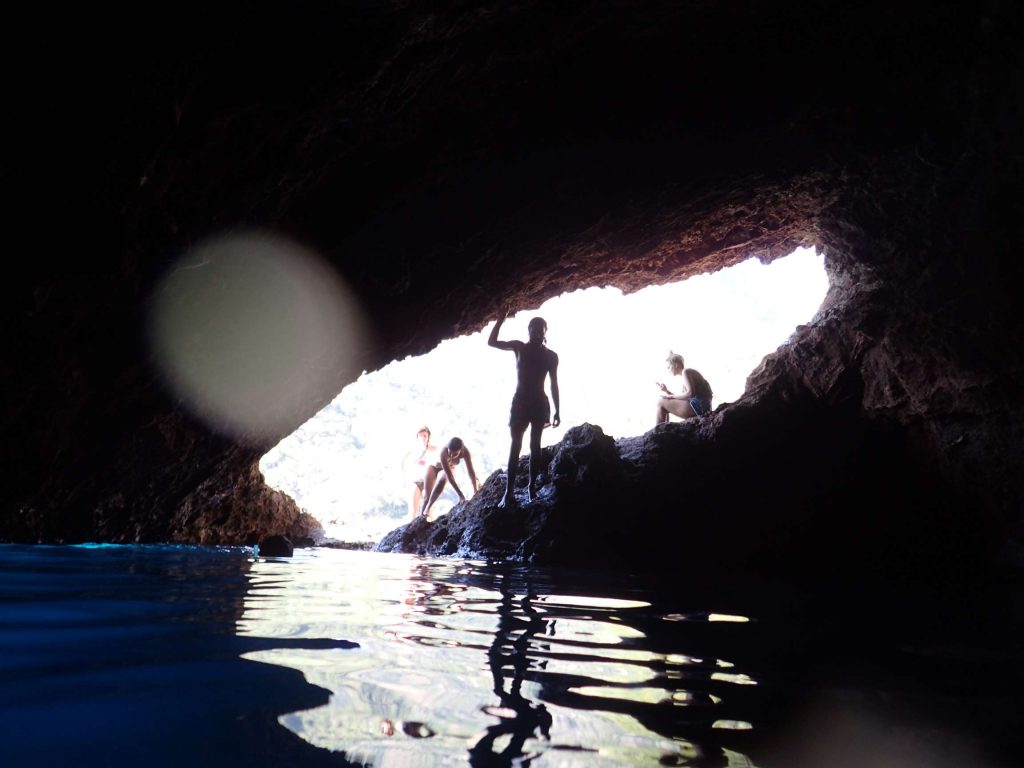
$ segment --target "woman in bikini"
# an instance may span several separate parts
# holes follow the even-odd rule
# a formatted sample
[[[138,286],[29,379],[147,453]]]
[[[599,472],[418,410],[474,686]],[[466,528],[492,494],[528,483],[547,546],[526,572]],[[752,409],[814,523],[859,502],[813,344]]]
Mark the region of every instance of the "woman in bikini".
[[[419,446],[407,453],[402,462],[403,476],[410,478],[412,485],[407,502],[410,519],[416,518],[422,504],[425,473],[428,465],[437,463],[438,448],[430,442],[431,432],[425,425],[417,433],[417,439]]]

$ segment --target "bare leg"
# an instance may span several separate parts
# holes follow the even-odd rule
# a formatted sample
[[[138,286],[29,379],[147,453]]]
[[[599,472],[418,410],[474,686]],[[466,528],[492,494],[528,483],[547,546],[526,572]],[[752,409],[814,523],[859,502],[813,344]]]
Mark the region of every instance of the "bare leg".
[[[657,402],[656,415],[656,425],[659,424],[669,422],[669,413],[666,408],[666,404],[672,402],[667,398],[663,397],[659,397]]]
[[[424,510],[422,515],[429,519],[429,515],[430,509],[443,492],[446,486],[447,478],[444,473],[434,471],[437,479],[429,496],[425,498]]]
[[[499,506],[503,507],[516,506],[516,501],[514,493],[515,482],[517,474],[525,426],[521,428],[513,427],[510,428],[511,442],[508,465],[506,488],[504,496]]]
[[[665,397],[659,398],[656,414],[656,424],[664,423],[669,421],[669,414],[675,415],[681,418],[688,418],[697,416],[687,400],[672,399]]]
[[[428,501],[432,494],[438,475],[436,468],[432,465],[428,465],[425,471],[420,505],[418,511],[421,516],[425,516],[429,508]]]
[[[415,518],[420,509],[422,503],[423,489],[422,480],[421,482],[413,483],[413,488],[407,501],[409,514],[411,519]]]
[[[535,490],[534,484],[540,474],[542,461],[541,442],[542,433],[544,428],[544,422],[533,422],[531,425],[530,440],[530,463],[529,468],[530,472],[528,488],[528,498],[532,501]]]

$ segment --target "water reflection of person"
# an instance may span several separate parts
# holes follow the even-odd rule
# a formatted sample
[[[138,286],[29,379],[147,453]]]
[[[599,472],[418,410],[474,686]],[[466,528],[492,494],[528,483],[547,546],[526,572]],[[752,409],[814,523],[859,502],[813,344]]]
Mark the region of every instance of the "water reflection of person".
[[[474,766],[510,766],[514,764],[528,764],[529,761],[520,762],[525,755],[523,750],[526,740],[535,736],[549,741],[552,717],[543,704],[533,702],[523,697],[521,691],[522,682],[530,666],[529,649],[531,641],[536,635],[547,633],[548,623],[533,607],[532,602],[537,596],[527,592],[520,601],[521,615],[515,616],[515,594],[503,579],[500,589],[502,596],[498,611],[498,627],[488,653],[488,660],[494,683],[493,691],[499,698],[502,707],[515,713],[514,717],[500,717],[497,723],[488,727],[485,734],[469,750],[469,763]],[[508,744],[497,754],[494,750],[495,742],[504,735],[512,736]],[[512,677],[508,692],[505,691],[505,667],[512,667]]]
[[[463,591],[466,587],[446,583],[438,579],[429,563],[413,563],[410,570],[404,597],[402,602],[412,610],[403,613],[402,619],[411,623],[421,623],[432,627],[434,622],[426,620],[419,616],[445,616],[451,611],[451,604],[456,601],[456,593]],[[399,732],[412,738],[431,738],[437,734],[427,723],[416,720],[403,720],[390,717],[382,717],[379,727],[381,734],[386,737],[393,737]],[[404,640],[423,641],[414,634],[410,636],[403,636]]]
[[[424,723],[417,721],[407,721],[399,720],[397,723],[397,729],[402,731],[406,735],[415,738],[429,738],[435,735],[435,732]],[[384,717],[381,721],[380,728],[382,735],[390,737],[396,733],[396,721]]]
[[[415,613],[422,613],[428,615],[443,615],[447,613],[450,605],[454,600],[454,595],[463,589],[446,583],[438,579],[433,573],[430,564],[419,563],[412,566],[403,603],[408,606],[416,609]],[[416,619],[408,615],[404,617],[415,622]]]
[[[408,478],[412,483],[407,502],[410,519],[415,517],[421,507],[424,485],[424,478],[427,466],[437,461],[438,448],[430,442],[431,433],[428,427],[424,426],[416,433],[418,446],[407,453],[402,461],[403,476]]]

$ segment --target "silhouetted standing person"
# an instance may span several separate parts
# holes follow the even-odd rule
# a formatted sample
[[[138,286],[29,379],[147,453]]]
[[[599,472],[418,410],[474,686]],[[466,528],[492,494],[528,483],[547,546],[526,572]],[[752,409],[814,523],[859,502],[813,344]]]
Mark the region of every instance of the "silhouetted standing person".
[[[508,465],[506,490],[500,506],[516,505],[514,489],[523,437],[527,426],[531,427],[528,499],[532,500],[535,482],[540,472],[542,431],[549,423],[556,428],[560,423],[559,409],[560,403],[557,377],[558,355],[545,347],[547,324],[541,317],[534,317],[528,324],[529,341],[499,341],[498,334],[501,326],[508,313],[507,306],[495,323],[488,340],[490,346],[515,352],[517,364],[517,385],[510,412],[511,445]],[[554,403],[554,416],[550,416],[550,404],[544,390],[545,379],[550,376],[551,397]]]

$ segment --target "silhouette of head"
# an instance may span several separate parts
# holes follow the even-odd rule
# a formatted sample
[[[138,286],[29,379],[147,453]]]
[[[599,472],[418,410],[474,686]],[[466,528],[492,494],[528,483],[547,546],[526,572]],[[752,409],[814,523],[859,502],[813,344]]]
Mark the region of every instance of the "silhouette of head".
[[[528,325],[528,333],[531,341],[538,341],[542,342],[546,341],[546,335],[547,325],[545,320],[540,317],[536,317],[531,319]]]
[[[457,437],[452,437],[449,441],[447,445],[450,453],[460,452],[463,448],[464,444],[461,438]]]
[[[666,360],[670,368],[671,368],[675,371],[682,372],[685,368],[684,358],[677,353],[675,353],[670,350]]]
[[[425,426],[417,431],[416,435],[421,441],[426,446],[429,442],[431,434],[430,430]]]

